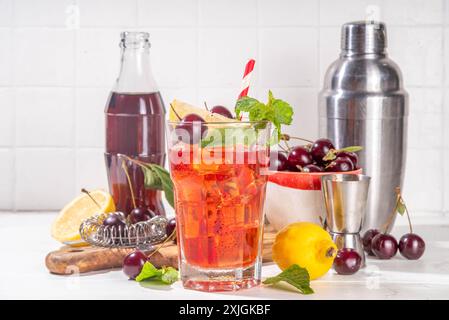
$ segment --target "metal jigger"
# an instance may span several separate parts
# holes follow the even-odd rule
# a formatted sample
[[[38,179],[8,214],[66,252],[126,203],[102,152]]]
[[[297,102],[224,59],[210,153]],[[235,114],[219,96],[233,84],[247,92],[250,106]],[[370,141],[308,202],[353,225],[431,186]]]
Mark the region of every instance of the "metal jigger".
[[[361,175],[336,174],[326,175],[321,178],[326,220],[325,224],[335,243],[339,249],[346,248],[351,248],[357,251],[362,259],[362,267],[365,267],[365,256],[361,239],[360,234],[365,216],[366,210],[370,178],[369,176]]]

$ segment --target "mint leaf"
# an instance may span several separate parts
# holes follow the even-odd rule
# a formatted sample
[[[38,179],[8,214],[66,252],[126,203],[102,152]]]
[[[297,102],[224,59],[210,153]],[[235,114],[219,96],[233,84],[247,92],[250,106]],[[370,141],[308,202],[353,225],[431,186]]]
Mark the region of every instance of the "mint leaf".
[[[135,279],[138,282],[152,278],[160,278],[162,275],[162,271],[156,268],[154,265],[147,261],[144,265],[140,273]]]
[[[161,182],[162,190],[164,191],[165,197],[168,203],[174,208],[174,201],[173,184],[172,180],[171,180],[169,172],[162,167],[158,165],[154,164],[150,164],[150,166],[156,174],[160,180]]]
[[[173,184],[168,171],[164,168],[156,164],[147,163],[143,164],[139,164],[143,171],[144,175],[144,184],[146,188],[158,190],[163,190],[168,203],[174,208],[174,203]]]
[[[170,285],[177,281],[179,278],[179,273],[175,268],[171,267],[164,267],[160,269],[156,268],[154,265],[147,261],[144,265],[139,275],[134,279],[138,282],[148,280],[161,281],[162,283]]]
[[[238,100],[236,104],[235,111],[238,119],[242,111],[243,112],[247,112],[250,121],[268,121],[272,122],[276,129],[277,136],[279,137],[281,133],[281,125],[290,125],[293,119],[293,109],[290,104],[280,99],[276,99],[270,89],[268,93],[268,101],[266,105],[256,99],[249,97],[243,97]]]
[[[165,267],[167,268],[163,268],[162,273],[161,279],[160,280],[164,283],[168,284],[172,284],[178,280],[179,278],[179,274],[177,270],[175,268],[171,267]]]
[[[257,105],[261,104],[257,99],[246,96],[241,98],[237,101],[235,109],[236,113],[236,118],[239,118],[241,112],[249,112],[255,108],[261,107]]]
[[[274,99],[272,103],[272,104],[274,111],[274,118],[281,124],[289,125],[292,123],[293,117],[293,110],[291,106],[286,102],[282,100],[278,99]]]
[[[303,294],[310,294],[314,293],[313,289],[310,286],[310,279],[308,271],[304,268],[303,268],[296,264],[295,263],[276,276],[268,278],[262,283],[267,284],[275,284],[282,281],[286,282],[295,287]]]
[[[154,173],[154,172],[151,168],[141,167],[143,168],[144,178],[144,184],[146,188],[161,190],[162,188],[162,184],[161,180],[158,175]]]

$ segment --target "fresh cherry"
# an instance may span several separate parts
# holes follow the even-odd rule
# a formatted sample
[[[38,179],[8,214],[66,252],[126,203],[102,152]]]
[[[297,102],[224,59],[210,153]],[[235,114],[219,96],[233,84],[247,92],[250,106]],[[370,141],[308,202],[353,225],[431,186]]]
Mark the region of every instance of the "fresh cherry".
[[[325,163],[323,159],[331,149],[335,149],[335,148],[332,142],[328,139],[317,139],[313,144],[310,152],[313,159],[315,161],[319,164]]]
[[[123,213],[119,212],[117,212],[109,214],[103,222],[103,226],[116,227],[120,227],[123,229],[126,225],[125,219]]]
[[[303,167],[302,168],[302,172],[310,173],[315,172],[323,172],[324,170],[323,168],[317,165],[313,164],[310,164]]]
[[[175,231],[176,227],[176,220],[175,218],[171,218],[170,221],[169,219],[166,227],[166,231],[168,237],[169,236]]]
[[[362,260],[360,255],[353,249],[348,248],[344,248],[339,250],[335,258],[333,266],[335,271],[339,274],[344,275],[350,275],[356,273],[360,269]]]
[[[380,233],[377,229],[370,229],[366,231],[362,238],[362,242],[364,250],[368,255],[373,256],[374,256],[374,252],[372,250],[372,240],[376,235]]]
[[[123,265],[123,271],[130,279],[134,279],[138,276],[142,269],[147,259],[146,255],[142,252],[138,250],[129,254],[124,258]]]
[[[412,233],[407,233],[400,238],[399,245],[399,250],[402,256],[410,260],[416,260],[420,258],[423,254],[425,250],[425,242],[421,237],[416,234]]]
[[[352,162],[349,157],[339,157],[334,160],[326,167],[326,171],[329,172],[346,172],[354,170],[354,166]]]
[[[126,221],[125,215],[121,212],[116,212],[109,214],[107,218],[102,222],[103,226],[111,228],[110,229],[111,233],[113,237],[124,237],[125,235]],[[119,241],[119,239],[115,239],[114,242]]]
[[[392,235],[380,233],[373,237],[372,242],[372,250],[377,258],[382,259],[389,259],[396,255],[398,248],[398,244],[396,239]]]
[[[128,216],[129,221],[132,225],[139,222],[146,221],[150,219],[155,216],[155,213],[148,209],[143,207],[137,207],[132,210]]]
[[[198,142],[204,137],[207,131],[207,127],[204,125],[205,121],[201,116],[192,113],[185,116],[176,127],[176,132],[178,136],[178,139],[188,144],[194,144]]]
[[[352,162],[355,170],[358,166],[358,157],[356,153],[352,152],[341,151],[336,154],[336,158],[345,157],[349,158]]]
[[[219,114],[225,117],[232,119],[234,119],[234,117],[230,111],[225,107],[220,105],[216,105],[210,109],[210,112],[213,113]]]
[[[288,170],[288,160],[286,155],[282,152],[273,151],[270,155],[270,159],[273,160],[270,164],[270,169],[278,171],[284,171]]]
[[[306,148],[302,146],[297,146],[293,148],[292,148],[288,156],[288,161],[289,169],[292,171],[300,171],[299,167],[301,168],[313,163],[313,160],[311,155],[307,149],[308,148]]]

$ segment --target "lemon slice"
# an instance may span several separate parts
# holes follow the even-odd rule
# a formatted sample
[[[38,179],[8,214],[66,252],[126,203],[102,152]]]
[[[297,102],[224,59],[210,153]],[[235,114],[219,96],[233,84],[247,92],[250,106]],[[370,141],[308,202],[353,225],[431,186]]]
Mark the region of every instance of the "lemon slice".
[[[51,234],[54,239],[63,243],[71,245],[80,245],[82,242],[79,230],[82,221],[96,214],[111,212],[115,211],[115,205],[112,196],[108,193],[102,190],[96,190],[89,193],[97,203],[97,204],[86,194],[82,194],[66,205],[61,211],[53,223],[51,230]]]
[[[178,115],[181,119],[188,114],[196,114],[200,116],[207,122],[235,122],[235,119],[230,119],[226,117],[216,113],[212,113],[207,110],[203,108],[196,107],[184,102],[175,99],[171,104],[169,115],[169,120],[173,122],[179,121]],[[175,109],[176,113],[172,110]]]

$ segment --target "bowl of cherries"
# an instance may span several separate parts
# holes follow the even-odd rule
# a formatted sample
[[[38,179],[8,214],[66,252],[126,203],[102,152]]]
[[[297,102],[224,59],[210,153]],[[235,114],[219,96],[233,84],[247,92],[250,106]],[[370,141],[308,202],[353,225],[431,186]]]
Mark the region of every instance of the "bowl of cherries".
[[[309,143],[305,145],[290,146],[286,142],[296,138],[286,135],[281,135],[281,142],[284,141],[285,147],[280,145],[280,151],[272,151],[270,155],[270,173],[268,179],[266,207],[267,218],[274,228],[278,230],[291,223],[303,221],[318,223],[322,222],[323,203],[321,191],[321,176],[331,174],[359,174],[363,171],[359,166],[357,152],[362,148],[355,146],[337,149],[329,139],[321,138],[314,141],[305,140]]]

